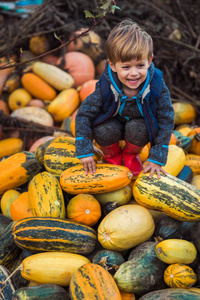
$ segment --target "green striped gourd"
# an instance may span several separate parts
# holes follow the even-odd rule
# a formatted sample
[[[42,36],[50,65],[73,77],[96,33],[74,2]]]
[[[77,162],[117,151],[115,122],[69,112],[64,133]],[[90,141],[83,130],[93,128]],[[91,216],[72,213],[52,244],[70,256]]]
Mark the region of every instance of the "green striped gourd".
[[[34,252],[51,251],[61,251],[73,253],[83,254],[87,254],[91,253],[94,249],[96,244],[96,234],[95,230],[88,226],[66,219],[53,218],[45,217],[33,217],[29,218],[26,218],[16,222],[13,228],[13,234],[16,245],[20,248]]]
[[[154,174],[152,178],[149,178],[149,173],[145,174],[141,173],[137,178],[134,184],[133,189],[133,195],[136,201],[147,208],[159,210],[176,219],[182,221],[196,221],[200,220],[200,190],[188,183],[177,178],[169,174],[166,176],[162,174],[160,179],[157,178],[157,174]]]
[[[44,217],[53,217],[64,218],[66,213],[64,199],[62,190],[59,182],[53,174],[52,174],[45,171],[40,173],[33,177],[29,184],[28,190],[28,194],[31,211],[33,216]]]

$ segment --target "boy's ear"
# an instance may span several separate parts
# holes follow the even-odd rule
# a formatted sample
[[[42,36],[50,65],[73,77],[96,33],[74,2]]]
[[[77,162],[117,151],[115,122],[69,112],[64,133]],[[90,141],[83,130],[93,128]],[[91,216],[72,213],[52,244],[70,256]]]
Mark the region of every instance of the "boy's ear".
[[[148,67],[150,67],[151,63],[153,59],[153,54],[149,61]]]
[[[108,59],[107,60],[107,61],[110,66],[112,71],[115,72],[116,72],[116,69],[114,64]]]

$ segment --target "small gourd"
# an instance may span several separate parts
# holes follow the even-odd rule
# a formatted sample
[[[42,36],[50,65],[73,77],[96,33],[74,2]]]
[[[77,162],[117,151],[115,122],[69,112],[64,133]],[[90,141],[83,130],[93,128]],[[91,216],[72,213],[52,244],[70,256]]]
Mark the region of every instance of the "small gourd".
[[[196,282],[197,280],[197,276],[193,270],[193,269],[188,266],[189,265],[182,264],[176,263],[178,264],[170,264],[166,269],[164,273],[164,280],[167,285],[172,288],[189,288],[193,286]]]
[[[101,207],[99,203],[95,198],[94,196],[87,194],[79,194],[72,198],[69,202],[67,206],[67,217],[72,220],[86,225],[91,226],[95,225],[97,223],[101,216]]]

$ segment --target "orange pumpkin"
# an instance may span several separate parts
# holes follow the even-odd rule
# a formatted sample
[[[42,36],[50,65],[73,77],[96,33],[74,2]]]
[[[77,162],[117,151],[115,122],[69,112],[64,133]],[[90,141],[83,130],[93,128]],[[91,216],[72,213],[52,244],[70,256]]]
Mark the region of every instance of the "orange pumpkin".
[[[76,88],[81,85],[85,83],[87,81],[95,78],[95,67],[93,62],[91,58],[87,55],[83,53],[77,51],[73,51],[65,54],[64,59],[65,57],[65,64],[63,69],[68,71],[67,72],[74,78],[74,83],[73,87]],[[57,63],[58,67],[62,62],[62,58],[58,59]]]
[[[39,55],[44,53],[50,50],[50,44],[46,36],[44,35],[37,35],[31,38],[30,37],[29,43],[29,47],[32,52],[36,55]]]
[[[142,163],[146,161],[149,155],[149,149],[147,145],[145,145],[142,149],[141,153],[139,155],[140,159],[142,162]]]
[[[11,203],[10,210],[10,214],[12,218],[13,221],[17,221],[22,219],[25,218],[29,217],[33,217],[33,215],[30,208],[29,200],[28,196],[28,192],[22,192],[24,193],[20,194],[18,198]]]
[[[170,145],[176,145],[177,143],[176,137],[174,133],[171,134],[171,138],[169,144]]]
[[[92,226],[96,224],[101,216],[101,207],[99,203],[95,198],[94,196],[87,194],[79,194],[71,199],[68,204],[67,207],[67,217],[72,220],[89,226]]]
[[[71,121],[70,126],[70,130],[73,136],[75,137],[75,119],[74,117]]]
[[[136,299],[134,293],[129,293],[124,291],[120,291],[121,296],[122,300],[135,300]]]
[[[108,60],[104,59],[100,61],[96,66],[96,74],[98,78],[100,78],[105,68],[106,62]]]
[[[90,80],[84,83],[81,87],[79,93],[81,101],[83,102],[85,99],[87,97],[92,93],[95,91],[96,83],[99,81],[95,79],[91,79],[93,80]]]
[[[193,135],[194,135],[193,142],[192,140],[192,145],[189,151],[191,153],[195,154],[200,155],[200,127],[195,127],[197,128],[192,129],[188,134],[189,137]]]

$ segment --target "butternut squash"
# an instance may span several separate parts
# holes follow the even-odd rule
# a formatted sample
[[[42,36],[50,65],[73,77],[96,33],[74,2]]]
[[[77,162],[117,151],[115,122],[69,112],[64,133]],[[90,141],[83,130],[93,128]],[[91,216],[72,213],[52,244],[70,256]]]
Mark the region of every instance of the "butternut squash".
[[[54,120],[58,122],[62,122],[65,118],[69,117],[78,107],[80,103],[79,95],[76,89],[72,88],[68,89],[66,89],[60,92],[48,106],[47,109],[49,113],[53,116]]]
[[[32,73],[24,73],[21,78],[21,82],[23,86],[30,94],[36,98],[43,100],[47,100],[51,101],[55,98],[57,93],[56,92],[54,88],[50,86],[47,82],[42,79],[37,75]]]

